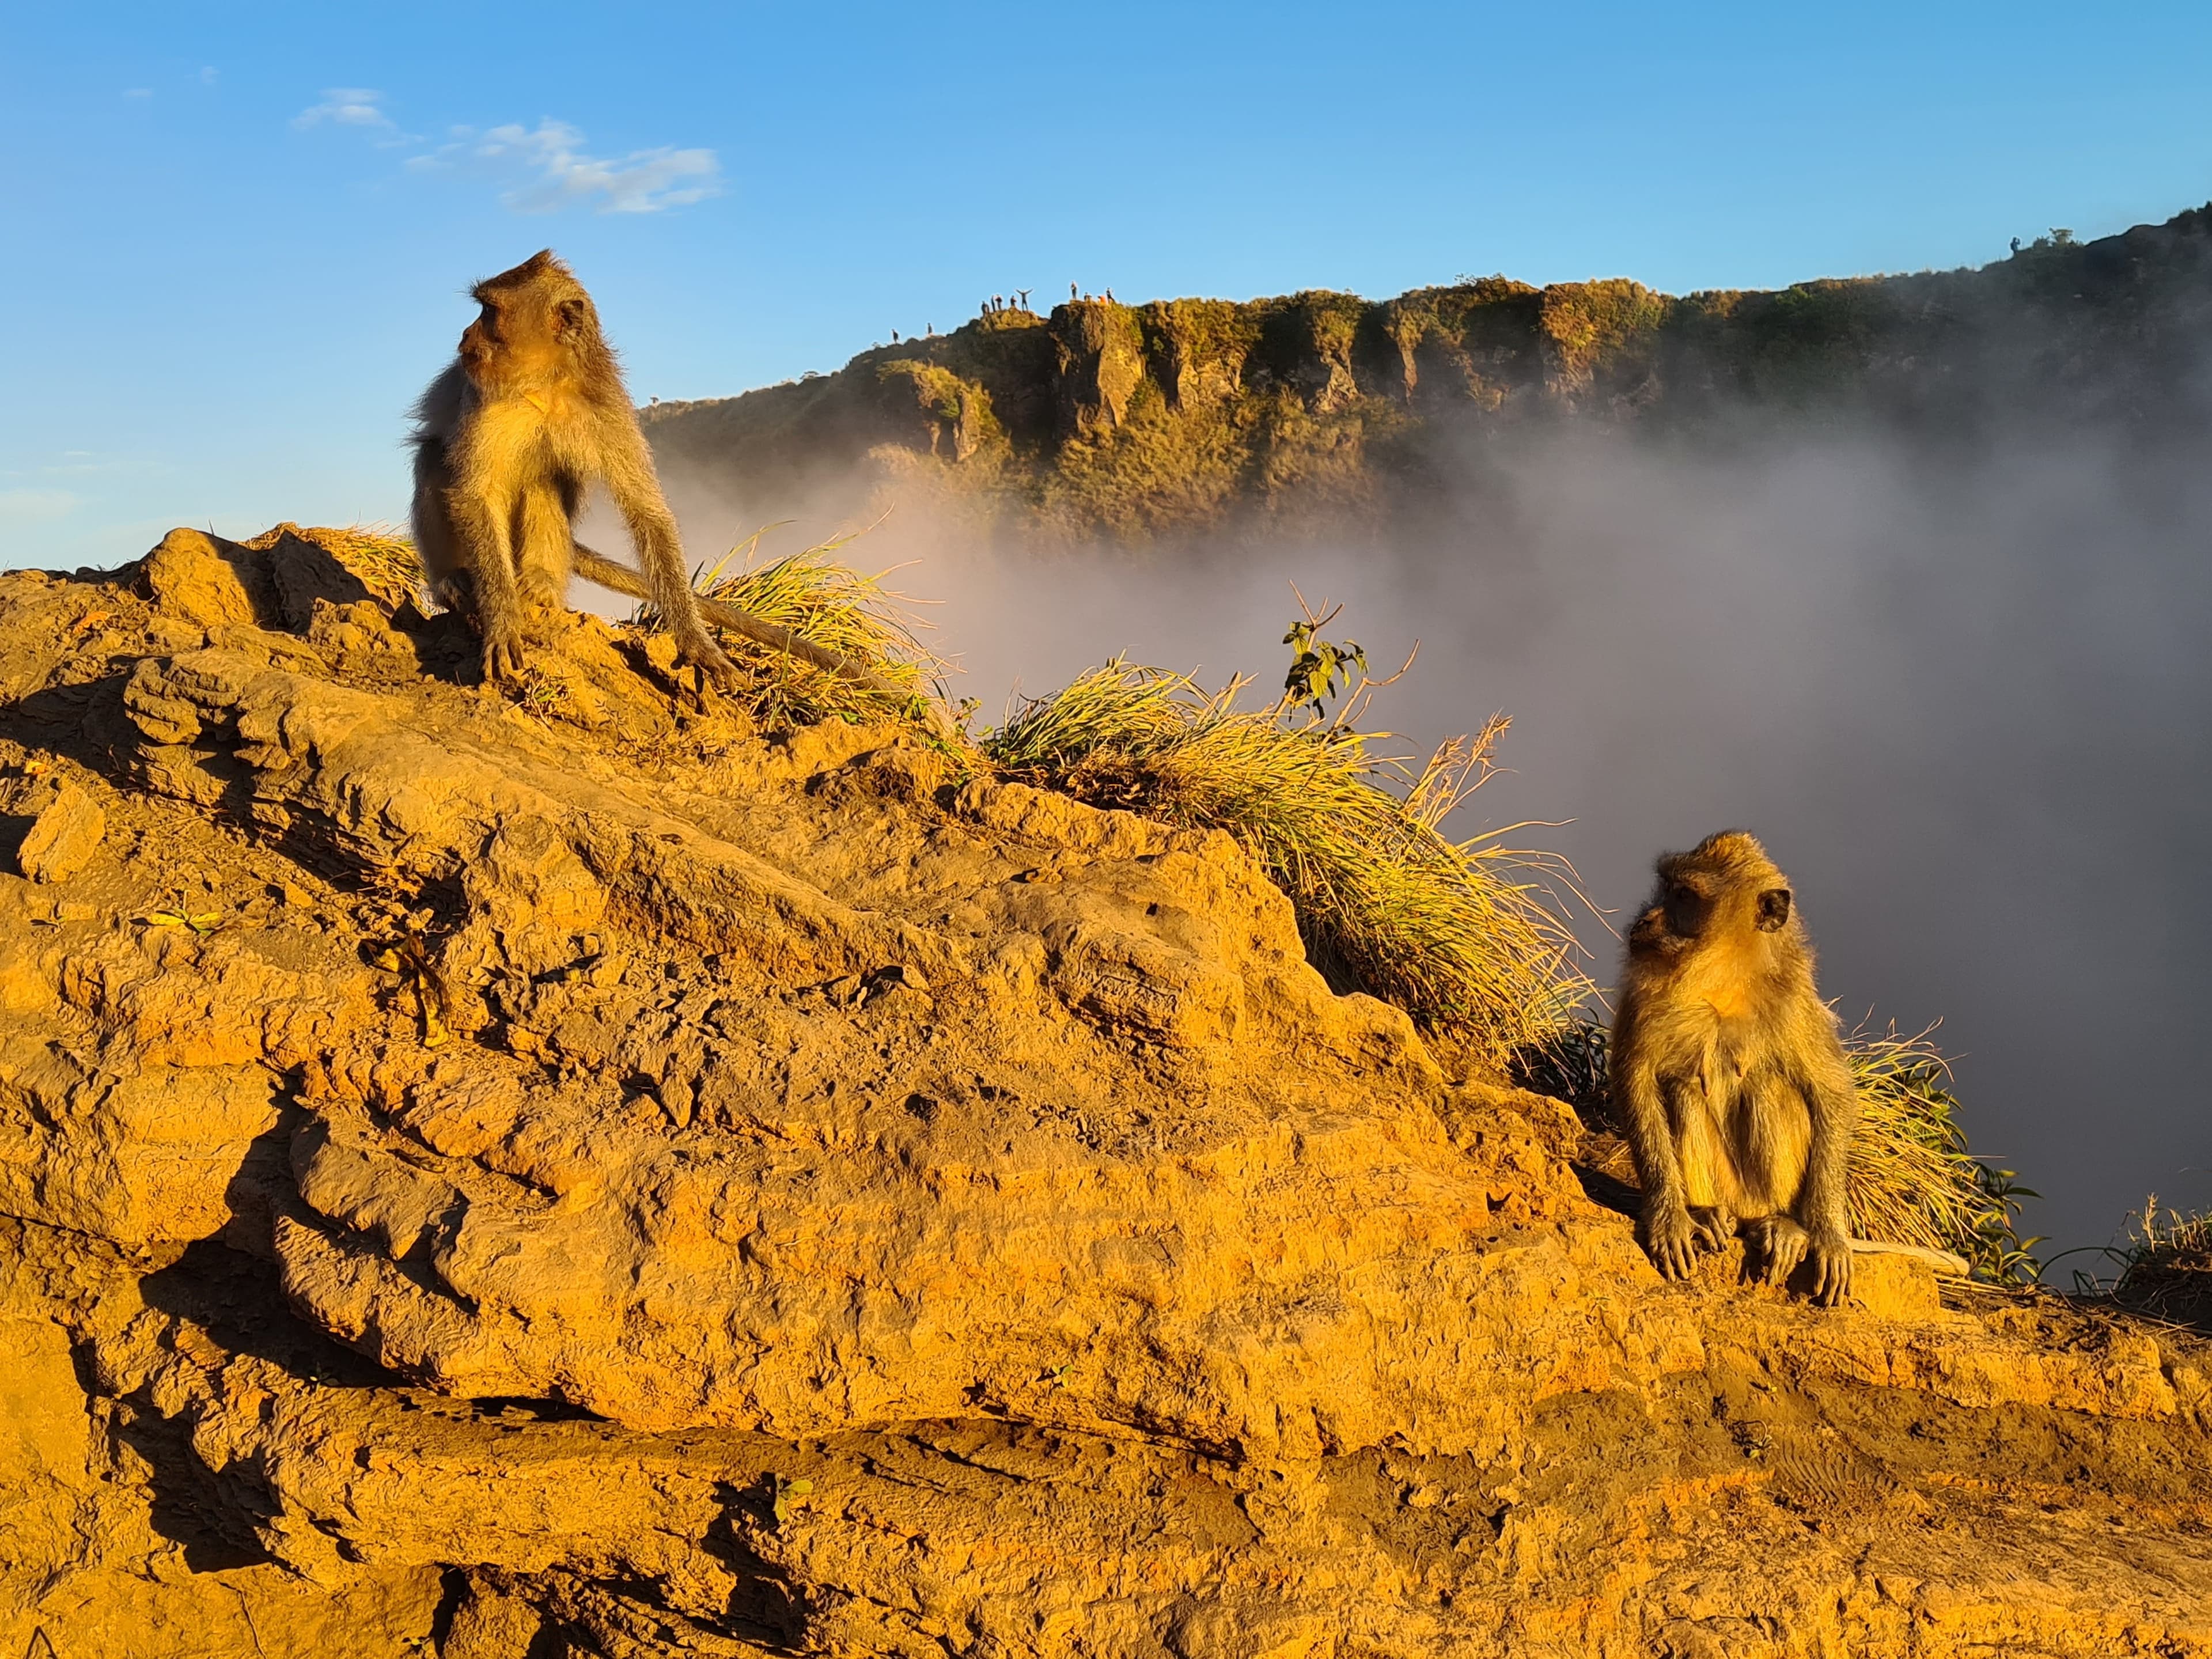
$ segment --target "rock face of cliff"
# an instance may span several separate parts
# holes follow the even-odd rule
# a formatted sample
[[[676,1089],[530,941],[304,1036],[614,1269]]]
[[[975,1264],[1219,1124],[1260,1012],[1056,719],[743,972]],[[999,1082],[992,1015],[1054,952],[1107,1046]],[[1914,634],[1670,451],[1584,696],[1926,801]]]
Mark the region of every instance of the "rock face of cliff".
[[[2203,430],[2212,409],[2212,206],[2087,244],[2039,245],[1983,270],[1802,283],[1785,290],[1664,295],[1621,279],[1537,288],[1501,277],[1418,290],[1380,302],[1323,291],[1243,303],[1187,299],[1127,307],[1104,299],[984,315],[954,331],[863,352],[841,371],[720,400],[659,404],[644,414],[663,469],[736,496],[757,522],[830,504],[850,512],[872,491],[915,495],[1027,538],[1109,537],[1122,541],[1416,521],[1439,503],[1441,448],[1570,416],[1681,434],[1792,416],[1901,423],[1932,440],[1957,441],[1996,422],[2081,420]]]
[[[991,780],[903,728],[832,725],[763,735],[646,639],[579,617],[519,702],[463,684],[475,647],[453,623],[383,599],[309,532],[237,544],[183,531],[118,573],[0,577],[0,1654],[125,1656],[1076,1656],[2197,1654],[2212,1652],[2212,1345],[2181,1328],[1934,1279],[1902,1257],[1863,1258],[1859,1305],[1826,1314],[1714,1264],[1707,1283],[1667,1286],[1575,1173],[1579,1128],[1559,1103],[1443,1069],[1395,1010],[1331,992],[1303,957],[1289,905],[1233,844]]]

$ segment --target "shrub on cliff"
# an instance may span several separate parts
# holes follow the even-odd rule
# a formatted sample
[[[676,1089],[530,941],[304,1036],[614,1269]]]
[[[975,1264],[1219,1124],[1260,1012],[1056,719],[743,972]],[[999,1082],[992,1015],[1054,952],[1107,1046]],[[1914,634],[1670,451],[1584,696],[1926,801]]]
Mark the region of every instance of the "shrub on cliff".
[[[1438,825],[1490,773],[1490,750],[1505,722],[1444,745],[1418,772],[1375,746],[1386,735],[1356,731],[1343,718],[1299,720],[1291,692],[1270,708],[1239,708],[1247,678],[1208,694],[1186,676],[1114,659],[1054,694],[1025,702],[981,741],[985,753],[1006,772],[1102,806],[1123,808],[1180,824],[1224,829],[1244,844],[1292,900],[1311,960],[1341,989],[1363,989],[1468,1041],[1480,1054],[1501,1066],[1515,1050],[1550,1036],[1590,988],[1571,965],[1574,939],[1547,900],[1547,860],[1500,845],[1497,833],[1455,842]]]
[[[2094,1247],[2090,1253],[2102,1255],[2120,1269],[2113,1280],[2078,1270],[2073,1274],[2078,1291],[2106,1295],[2130,1311],[2177,1324],[2191,1324],[2212,1331],[2212,1212],[2185,1213],[2161,1207],[2155,1194],[2147,1197],[2142,1210],[2130,1218],[2130,1236],[2118,1246]]]
[[[778,651],[732,636],[724,641],[747,684],[738,693],[764,726],[781,727],[828,719],[880,719],[890,714],[916,715],[947,665],[919,640],[906,600],[884,586],[890,570],[866,576],[834,556],[863,532],[849,532],[756,567],[753,562],[769,526],[757,531],[698,577],[695,584],[702,595],[736,606],[855,662],[905,693],[895,701]]]
[[[2124,1305],[2176,1322],[2212,1325],[2212,1214],[2167,1212],[2161,1221],[2154,1197],[2147,1200],[2138,1236],[2128,1252],[2128,1261],[2112,1294]]]

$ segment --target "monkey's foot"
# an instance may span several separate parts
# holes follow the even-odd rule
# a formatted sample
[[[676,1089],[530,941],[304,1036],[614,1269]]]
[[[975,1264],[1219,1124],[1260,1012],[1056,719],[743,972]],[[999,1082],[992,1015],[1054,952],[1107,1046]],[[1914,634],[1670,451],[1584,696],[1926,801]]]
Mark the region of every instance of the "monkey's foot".
[[[1852,1275],[1852,1255],[1848,1237],[1839,1231],[1825,1231],[1814,1233],[1809,1239],[1809,1255],[1813,1264],[1814,1281],[1811,1293],[1814,1300],[1822,1306],[1835,1306],[1850,1295]]]
[[[1737,1235],[1737,1224],[1732,1212],[1724,1206],[1693,1206],[1689,1212],[1696,1248],[1717,1254],[1724,1251]]]
[[[700,669],[703,675],[723,690],[733,689],[740,680],[737,668],[707,630],[702,628],[693,631],[680,632],[675,636],[678,659]]]
[[[482,660],[485,684],[510,684],[519,681],[525,672],[524,636],[519,629],[506,628],[495,629],[485,629]]]
[[[1689,1212],[1677,1206],[1645,1212],[1640,1227],[1646,1251],[1663,1277],[1677,1279],[1688,1279],[1695,1270],[1695,1230]]]
[[[524,576],[518,584],[518,597],[520,603],[523,631],[532,640],[547,644],[556,640],[563,623],[570,613],[562,596],[556,592],[550,580],[536,572]]]
[[[1810,1241],[1808,1235],[1796,1222],[1784,1216],[1764,1218],[1749,1228],[1753,1247],[1760,1260],[1759,1276],[1769,1284],[1784,1284],[1805,1258]]]

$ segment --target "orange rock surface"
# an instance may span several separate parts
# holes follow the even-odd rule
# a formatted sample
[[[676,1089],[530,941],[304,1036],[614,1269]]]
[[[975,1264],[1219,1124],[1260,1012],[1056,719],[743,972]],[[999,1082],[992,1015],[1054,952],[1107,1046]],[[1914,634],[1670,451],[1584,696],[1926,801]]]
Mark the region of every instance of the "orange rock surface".
[[[2212,1654],[2212,1346],[2193,1334],[2042,1297],[1946,1285],[1905,1257],[1863,1257],[1858,1306],[1824,1314],[1714,1264],[1706,1283],[1662,1285],[1620,1215],[1584,1196],[1565,1107],[1442,1066],[1398,1012],[1331,991],[1305,962],[1288,904],[1233,843],[988,780],[901,728],[826,726],[765,737],[647,640],[575,618],[520,702],[465,684],[475,647],[453,619],[397,611],[307,532],[238,544],[184,531],[112,575],[0,574],[0,1655],[110,1656],[838,1654],[1352,1659],[1365,1655]]]

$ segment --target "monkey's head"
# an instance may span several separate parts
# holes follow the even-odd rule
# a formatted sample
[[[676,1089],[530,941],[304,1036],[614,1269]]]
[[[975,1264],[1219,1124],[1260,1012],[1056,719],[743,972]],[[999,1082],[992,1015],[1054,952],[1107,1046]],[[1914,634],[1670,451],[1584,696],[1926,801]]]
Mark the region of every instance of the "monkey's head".
[[[1778,934],[1794,927],[1794,897],[1786,878],[1754,837],[1741,830],[1727,830],[1708,836],[1690,852],[1665,854],[1656,861],[1657,886],[1650,905],[1630,930],[1631,951],[1677,954],[1707,939],[1735,934]]]
[[[575,371],[594,354],[605,354],[597,313],[587,294],[566,265],[549,250],[542,250],[516,267],[477,283],[470,293],[481,307],[480,316],[464,331],[459,345],[460,362],[472,381],[484,390],[528,385]]]

